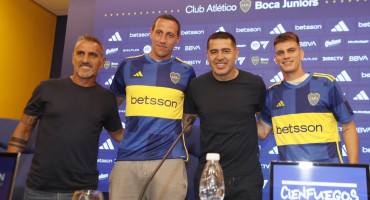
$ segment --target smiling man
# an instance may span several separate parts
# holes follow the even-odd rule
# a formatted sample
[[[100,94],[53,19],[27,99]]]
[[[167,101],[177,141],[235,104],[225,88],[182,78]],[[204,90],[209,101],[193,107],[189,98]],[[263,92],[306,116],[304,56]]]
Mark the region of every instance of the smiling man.
[[[224,173],[225,187],[225,199],[247,199],[258,200],[262,199],[263,176],[261,170],[261,165],[259,161],[259,152],[256,121],[255,116],[256,112],[261,111],[265,97],[266,87],[261,77],[235,68],[235,64],[239,53],[235,39],[230,33],[224,32],[218,32],[213,34],[208,38],[207,45],[207,56],[212,71],[204,74],[192,80],[186,92],[184,107],[184,122],[191,116],[199,116],[200,122],[200,151],[199,164],[194,179],[195,198],[199,200],[199,185],[200,177],[206,163],[206,153],[219,153],[221,157],[220,162]]]
[[[113,139],[120,143],[124,131],[118,113],[115,95],[95,82],[97,74],[104,64],[105,60],[103,46],[98,39],[91,35],[85,35],[80,37],[76,43],[72,58],[72,62],[74,66],[74,73],[71,77],[45,80],[37,86],[25,109],[22,117],[12,136],[8,146],[8,152],[22,152],[26,145],[37,122],[39,123],[35,149],[31,167],[27,179],[24,200],[38,200],[42,199],[55,200],[71,200],[75,190],[88,189],[97,190],[98,179],[97,162],[99,139],[101,131],[104,127]]]
[[[129,199],[137,199],[147,180],[176,139],[182,130],[182,124],[184,93],[191,79],[196,76],[192,66],[171,55],[175,46],[181,39],[180,30],[180,25],[177,19],[170,15],[165,14],[156,18],[150,31],[150,36],[152,40],[152,49],[150,53],[124,59],[118,68],[110,89],[116,94],[119,106],[126,99],[126,129],[124,137],[119,146],[117,160],[110,176],[110,199],[114,200]],[[185,199],[187,191],[187,178],[184,160],[188,158],[183,141],[180,141],[169,155],[149,185],[143,199],[164,200]]]
[[[341,152],[342,147],[337,125],[339,121],[342,125],[343,135],[348,157],[350,163],[358,163],[358,137],[355,125],[353,121],[354,114],[349,104],[345,98],[338,84],[333,76],[327,74],[315,73],[304,73],[302,66],[302,60],[304,57],[304,52],[300,47],[299,38],[295,33],[287,32],[276,37],[274,41],[275,53],[275,62],[280,67],[285,80],[275,84],[268,89],[265,104],[258,125],[258,129],[259,139],[263,140],[273,131],[278,148],[280,160],[285,161],[309,161],[320,162],[343,163]]]

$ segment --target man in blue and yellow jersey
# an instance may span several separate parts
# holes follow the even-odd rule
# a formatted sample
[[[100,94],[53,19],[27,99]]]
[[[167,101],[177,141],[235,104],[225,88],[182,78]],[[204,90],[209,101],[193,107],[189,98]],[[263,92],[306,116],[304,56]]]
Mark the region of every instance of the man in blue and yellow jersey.
[[[328,74],[314,73],[304,73],[301,62],[304,57],[304,53],[299,44],[299,37],[294,33],[288,32],[282,34],[275,38],[274,42],[275,52],[275,62],[281,69],[285,80],[273,85],[268,89],[264,108],[261,113],[258,125],[259,139],[264,140],[272,130],[274,134],[278,148],[280,160],[285,161],[307,161],[322,162],[343,163],[341,152],[341,142],[338,130],[338,121],[342,126],[344,142],[347,149],[349,163],[358,163],[358,137],[355,125],[353,121],[354,115],[351,108],[334,77]]]
[[[147,180],[180,134],[182,130],[182,124],[184,93],[191,79],[196,76],[192,66],[175,57],[171,57],[174,47],[180,40],[180,25],[177,19],[171,15],[165,14],[156,18],[150,31],[150,36],[152,40],[152,49],[151,53],[124,59],[116,73],[110,89],[117,95],[117,101],[119,105],[126,99],[126,130],[118,150],[117,160],[110,176],[110,199],[137,199]],[[187,176],[184,161],[188,156],[182,140],[174,148],[149,185],[143,199],[159,199],[164,200],[185,199],[187,192]]]

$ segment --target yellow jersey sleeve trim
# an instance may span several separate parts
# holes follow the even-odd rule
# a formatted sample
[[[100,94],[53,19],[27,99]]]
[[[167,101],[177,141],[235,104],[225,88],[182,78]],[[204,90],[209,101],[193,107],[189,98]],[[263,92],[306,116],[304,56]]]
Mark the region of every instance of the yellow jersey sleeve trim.
[[[283,82],[281,81],[272,85],[267,89],[269,89],[277,85],[279,85]]]
[[[135,56],[125,57],[128,59],[140,57],[144,56],[146,54],[142,54],[140,55]]]
[[[323,77],[328,79],[333,82],[335,79],[335,77],[331,75],[327,74],[319,73],[314,73],[313,77],[314,76],[319,77]]]
[[[188,65],[193,66],[191,64],[186,62],[186,61],[181,60],[180,58],[176,57],[177,60]]]

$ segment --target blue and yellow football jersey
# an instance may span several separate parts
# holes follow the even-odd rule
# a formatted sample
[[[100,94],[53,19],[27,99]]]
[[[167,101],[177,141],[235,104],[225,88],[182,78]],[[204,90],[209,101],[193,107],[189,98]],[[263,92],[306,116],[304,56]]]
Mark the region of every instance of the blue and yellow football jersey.
[[[338,122],[342,124],[350,122],[354,117],[353,112],[345,98],[333,76],[327,74],[313,73],[304,81],[298,85],[292,85],[284,81],[278,83],[272,86],[268,90],[264,108],[260,115],[263,121],[272,126],[279,152],[280,160],[299,161],[334,162],[342,162],[340,150],[340,138],[338,130]]]
[[[191,79],[195,77],[195,73],[193,67],[177,58],[173,57],[167,61],[158,62],[149,57],[146,53],[139,56],[126,58],[120,65],[112,82],[111,89],[116,95],[126,99],[126,126],[123,139],[119,146],[117,160],[123,161],[148,160],[162,159],[182,130],[181,120],[183,115],[183,110],[184,92]],[[187,155],[183,140],[175,146],[168,158],[186,158]]]

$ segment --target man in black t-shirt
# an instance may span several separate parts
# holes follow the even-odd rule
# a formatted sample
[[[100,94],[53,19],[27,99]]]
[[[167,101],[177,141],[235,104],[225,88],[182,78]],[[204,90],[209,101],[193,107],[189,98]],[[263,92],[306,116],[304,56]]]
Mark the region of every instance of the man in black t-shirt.
[[[257,131],[255,113],[261,111],[264,101],[266,93],[266,87],[261,77],[235,68],[235,63],[238,57],[239,51],[236,47],[236,43],[235,39],[231,34],[224,32],[218,32],[213,34],[208,38],[207,45],[207,55],[212,71],[204,74],[192,80],[185,94],[184,111],[184,122],[187,122],[187,118],[191,116],[198,116],[200,119],[200,152],[199,163],[194,180],[196,199],[199,199],[199,183],[201,174],[206,163],[206,153],[219,153],[221,157],[220,162],[223,170],[225,183],[225,199],[249,199],[258,200],[262,198],[263,177],[259,160],[259,152]]]
[[[23,115],[10,140],[7,152],[22,152],[37,122],[39,123],[35,149],[31,167],[27,179],[24,200],[38,200],[43,199],[54,200],[70,200],[75,190],[87,189],[96,190],[98,182],[97,159],[100,133],[104,127],[111,137],[119,143],[122,139],[124,130],[119,117],[115,95],[95,82],[98,71],[102,68],[105,62],[104,48],[98,39],[90,35],[84,35],[78,39],[72,57],[74,68],[74,74],[69,78],[52,79],[43,81],[36,88],[24,111]]]

